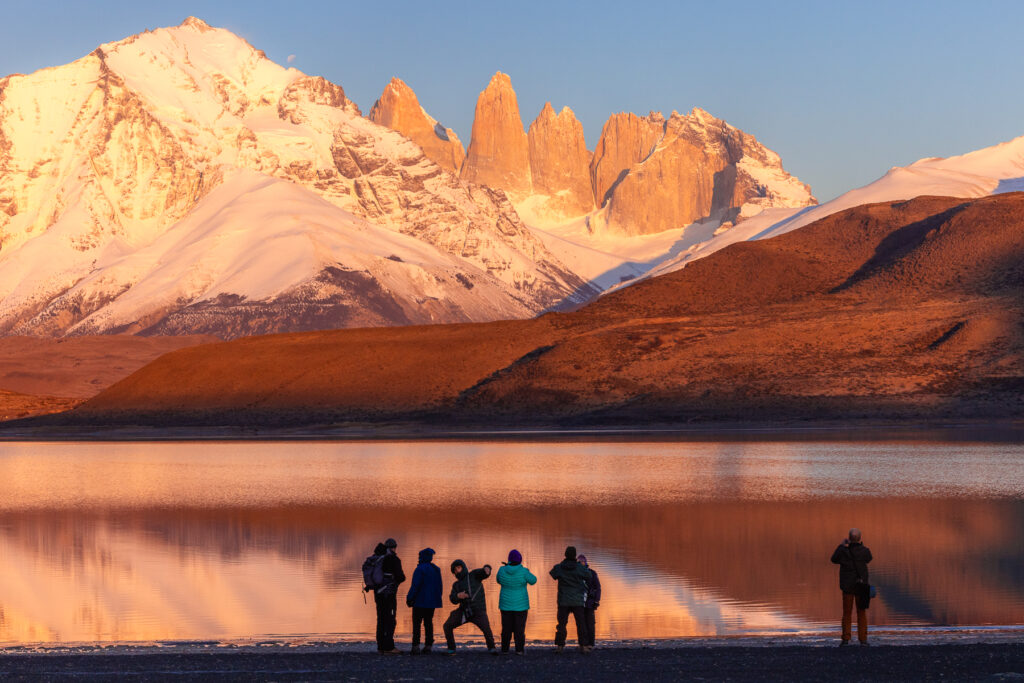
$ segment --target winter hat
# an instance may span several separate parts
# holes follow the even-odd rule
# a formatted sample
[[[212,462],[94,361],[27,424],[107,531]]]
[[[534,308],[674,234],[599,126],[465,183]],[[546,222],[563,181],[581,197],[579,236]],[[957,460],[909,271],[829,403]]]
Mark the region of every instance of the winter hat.
[[[463,568],[463,570],[466,570],[466,565],[464,561],[460,559],[456,559],[451,563],[450,567],[451,573],[455,573],[456,568],[459,567]]]
[[[516,565],[521,564],[522,560],[522,554],[516,549],[514,549],[509,552],[508,559],[508,564],[512,565]]]
[[[569,560],[575,560],[577,556],[577,549],[573,546],[568,546],[565,551],[565,558]]]
[[[581,554],[577,556],[577,560],[581,563],[585,565],[587,564],[587,559],[585,555]]]
[[[423,548],[419,553],[419,561],[422,563],[430,562],[435,554],[435,551],[431,548]]]
[[[388,538],[385,542],[384,544],[386,548],[392,548],[392,549],[397,547],[397,543],[395,539],[391,538]]]

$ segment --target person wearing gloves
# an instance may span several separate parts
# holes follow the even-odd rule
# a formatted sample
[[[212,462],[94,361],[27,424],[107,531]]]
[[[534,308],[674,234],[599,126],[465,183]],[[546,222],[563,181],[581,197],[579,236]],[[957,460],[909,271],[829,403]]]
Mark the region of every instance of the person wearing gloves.
[[[498,654],[495,645],[486,609],[485,594],[482,582],[491,575],[491,565],[485,565],[481,568],[469,571],[464,561],[458,559],[451,564],[451,572],[456,578],[453,584],[449,598],[452,603],[458,605],[450,614],[443,626],[447,644],[447,654],[455,655],[454,629],[466,623],[471,623],[477,626],[483,634],[488,650],[492,654]]]
[[[410,587],[406,599],[407,606],[412,608],[412,618],[413,622],[411,655],[421,654],[419,645],[422,625],[424,640],[423,654],[430,654],[433,642],[433,618],[435,609],[442,607],[442,582],[440,570],[432,561],[435,551],[429,547],[419,551],[418,564],[413,573]]]
[[[522,563],[522,554],[514,548],[509,554],[507,562],[498,570],[496,581],[500,585],[499,608],[501,615],[501,653],[508,653],[511,640],[514,635],[516,655],[524,655],[525,639],[525,628],[530,605],[527,586],[535,584],[538,579]]]

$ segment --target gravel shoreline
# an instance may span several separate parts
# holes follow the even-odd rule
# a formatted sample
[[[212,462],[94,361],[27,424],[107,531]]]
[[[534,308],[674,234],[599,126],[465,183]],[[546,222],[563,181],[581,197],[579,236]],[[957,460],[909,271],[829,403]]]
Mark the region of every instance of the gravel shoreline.
[[[587,656],[570,647],[559,655],[549,643],[528,644],[526,656],[491,656],[479,645],[461,648],[455,656],[381,656],[366,643],[319,643],[287,644],[271,641],[243,644],[211,643],[176,643],[147,645],[12,647],[0,648],[0,681],[131,679],[135,681],[179,681],[478,680],[611,681],[628,679],[661,680],[807,680],[1024,680],[1024,638],[1018,630],[989,634],[899,637],[876,638],[871,647],[837,647],[835,638],[725,638],[602,644]]]

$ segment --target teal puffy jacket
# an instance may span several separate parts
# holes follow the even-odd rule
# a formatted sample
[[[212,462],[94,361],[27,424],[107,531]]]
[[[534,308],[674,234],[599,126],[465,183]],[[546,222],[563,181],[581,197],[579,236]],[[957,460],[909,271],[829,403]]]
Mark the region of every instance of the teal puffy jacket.
[[[503,611],[527,611],[530,607],[527,585],[536,584],[537,578],[529,570],[521,565],[504,565],[498,571],[496,581],[501,586],[499,600],[499,609]]]

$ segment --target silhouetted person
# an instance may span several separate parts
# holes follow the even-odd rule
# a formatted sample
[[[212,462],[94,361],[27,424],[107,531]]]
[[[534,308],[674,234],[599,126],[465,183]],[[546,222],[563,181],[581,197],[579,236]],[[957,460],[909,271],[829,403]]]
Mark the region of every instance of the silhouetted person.
[[[501,651],[506,654],[509,650],[510,642],[514,636],[516,654],[523,654],[525,645],[525,628],[530,605],[527,585],[536,584],[537,578],[522,563],[522,554],[514,549],[508,554],[508,561],[497,572],[496,581],[501,586],[499,598],[499,609],[501,613]]]
[[[594,569],[589,567],[587,559],[585,555],[579,555],[578,560],[580,564],[588,569],[591,575],[586,584],[586,595],[584,607],[584,619],[586,624],[588,640],[586,644],[591,647],[595,646],[596,630],[596,610],[600,604],[601,594],[601,585],[597,573]]]
[[[442,593],[443,589],[440,569],[431,562],[435,552],[432,548],[425,548],[419,552],[417,566],[413,573],[410,587],[406,599],[407,606],[411,607],[413,624],[411,654],[419,654],[421,624],[424,632],[424,641],[423,654],[430,653],[434,641],[433,634],[433,617],[435,609],[442,606]]]
[[[383,585],[375,590],[374,595],[377,612],[377,627],[376,638],[379,652],[383,654],[400,654],[400,650],[395,647],[394,634],[396,626],[397,596],[398,585],[406,580],[400,558],[396,555],[397,542],[390,537],[384,544],[385,551],[383,562],[383,569],[384,581]]]
[[[586,588],[591,572],[577,561],[575,546],[568,546],[565,552],[565,559],[553,567],[549,574],[558,582],[557,603],[557,622],[555,640],[558,652],[562,652],[566,641],[568,616],[572,613],[576,626],[578,643],[582,652],[589,652],[590,648],[584,613]]]
[[[852,611],[855,603],[857,608],[858,638],[861,645],[867,645],[867,610],[870,598],[867,564],[873,559],[869,549],[861,543],[861,533],[859,529],[851,528],[847,537],[836,549],[831,558],[832,563],[840,565],[839,574],[839,582],[843,598],[842,637],[840,645],[848,645],[851,638]]]
[[[454,629],[466,623],[471,623],[477,626],[483,633],[488,650],[493,654],[497,653],[486,609],[485,594],[482,582],[491,575],[491,565],[485,565],[481,568],[469,572],[463,560],[455,560],[451,566],[451,572],[455,577],[450,594],[450,601],[458,606],[450,615],[443,626],[447,644],[447,654],[455,654]]]

